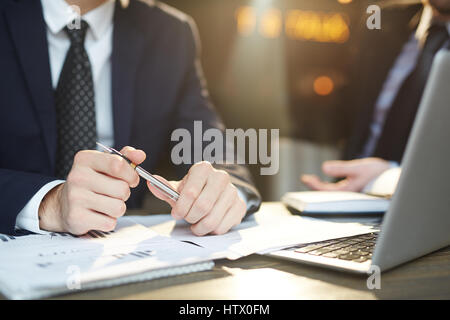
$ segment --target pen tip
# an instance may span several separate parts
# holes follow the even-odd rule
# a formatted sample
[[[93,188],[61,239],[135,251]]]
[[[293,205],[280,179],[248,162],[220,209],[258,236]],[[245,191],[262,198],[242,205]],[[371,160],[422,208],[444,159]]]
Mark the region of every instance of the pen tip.
[[[97,146],[99,146],[101,149],[109,151],[110,149],[110,148],[98,142],[96,142]]]

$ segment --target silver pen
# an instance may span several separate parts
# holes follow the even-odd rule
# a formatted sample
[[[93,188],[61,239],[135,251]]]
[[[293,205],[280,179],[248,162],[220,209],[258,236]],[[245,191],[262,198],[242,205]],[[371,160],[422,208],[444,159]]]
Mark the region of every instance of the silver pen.
[[[99,147],[108,152],[112,154],[116,154],[126,160],[137,173],[141,177],[150,182],[151,184],[170,198],[175,201],[177,201],[179,197],[179,193],[169,186],[155,177],[151,174],[141,167],[135,164],[129,159],[118,151],[113,148],[104,145],[98,142],[96,142]]]

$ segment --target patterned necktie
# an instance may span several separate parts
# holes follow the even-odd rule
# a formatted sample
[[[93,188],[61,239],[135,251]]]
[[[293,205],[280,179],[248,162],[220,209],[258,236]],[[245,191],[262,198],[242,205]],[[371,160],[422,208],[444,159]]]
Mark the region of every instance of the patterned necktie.
[[[58,140],[56,158],[56,166],[55,173],[58,178],[65,179],[71,169],[75,155],[79,150],[95,149],[96,135],[96,121],[93,80],[90,62],[86,51],[84,47],[84,42],[88,26],[86,22],[82,20],[80,24],[80,28],[70,29],[67,27],[64,29],[70,39],[71,44],[66,56],[65,61],[59,79],[55,95],[56,116]]]
[[[442,48],[447,42],[449,38],[448,32],[445,26],[441,25],[433,25],[429,29],[415,68],[411,75],[406,79],[398,93],[396,98],[387,116],[383,131],[376,148],[374,156],[393,161],[401,162],[414,121],[434,58],[438,50]]]

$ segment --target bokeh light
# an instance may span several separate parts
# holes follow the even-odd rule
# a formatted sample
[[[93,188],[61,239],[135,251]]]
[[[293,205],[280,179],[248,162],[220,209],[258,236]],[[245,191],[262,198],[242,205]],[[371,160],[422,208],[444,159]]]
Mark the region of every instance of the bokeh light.
[[[334,83],[332,79],[330,77],[326,76],[320,76],[315,79],[313,84],[314,92],[318,95],[322,96],[326,96],[332,93],[334,89]]]

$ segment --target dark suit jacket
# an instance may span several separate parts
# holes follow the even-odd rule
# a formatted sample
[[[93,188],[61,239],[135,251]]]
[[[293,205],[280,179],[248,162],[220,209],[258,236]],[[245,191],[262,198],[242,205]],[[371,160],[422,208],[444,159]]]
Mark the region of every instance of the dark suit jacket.
[[[359,58],[355,64],[353,79],[353,91],[347,104],[353,107],[354,121],[355,125],[344,155],[344,159],[350,160],[356,158],[361,154],[370,134],[370,125],[373,119],[376,101],[381,91],[389,72],[393,66],[396,59],[401,52],[402,48],[416,28],[420,18],[422,5],[411,5],[407,6],[396,6],[382,7],[381,16],[381,30],[370,30],[366,28],[365,21],[366,15],[361,23],[361,28],[359,46]]]
[[[114,22],[112,61],[112,92],[115,144],[117,149],[129,145],[143,149],[149,155],[143,167],[153,170],[161,156],[170,149],[170,133],[177,128],[186,128],[193,132],[193,120],[202,120],[204,130],[211,128],[223,128],[223,124],[217,115],[209,100],[199,62],[196,30],[190,18],[174,9],[162,4],[151,5],[138,1],[131,1],[127,9],[122,8],[117,0]],[[40,0],[1,0],[0,5],[0,233],[13,233],[16,216],[31,198],[43,185],[55,179],[54,175],[57,135],[55,117],[54,94],[51,83],[50,67],[45,25]],[[233,176],[233,182],[249,196],[258,199],[257,204],[249,211],[255,211],[260,203],[258,193],[253,186],[247,168],[235,165],[222,166]],[[141,182],[141,188],[132,194],[127,206],[136,207],[141,203],[145,188]],[[178,173],[181,178],[190,166],[178,166]]]

